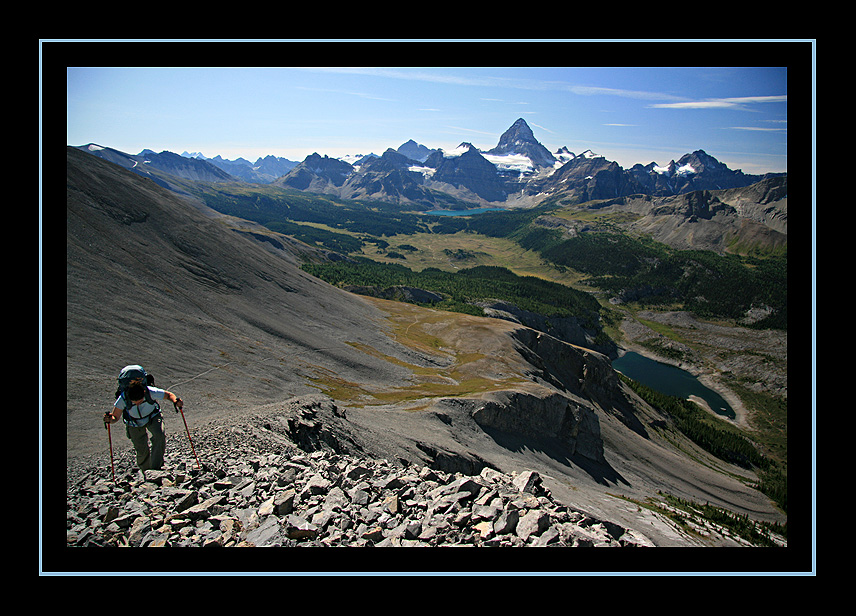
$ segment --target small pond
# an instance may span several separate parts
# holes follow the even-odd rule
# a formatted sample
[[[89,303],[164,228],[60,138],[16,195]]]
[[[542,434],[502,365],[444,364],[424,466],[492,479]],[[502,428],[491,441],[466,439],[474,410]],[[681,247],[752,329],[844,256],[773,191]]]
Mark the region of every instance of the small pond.
[[[731,419],[735,418],[735,413],[728,403],[717,393],[704,386],[694,375],[677,367],[653,360],[634,352],[628,352],[612,362],[613,367],[628,377],[637,381],[661,393],[686,399],[694,395],[704,400],[715,413]]]

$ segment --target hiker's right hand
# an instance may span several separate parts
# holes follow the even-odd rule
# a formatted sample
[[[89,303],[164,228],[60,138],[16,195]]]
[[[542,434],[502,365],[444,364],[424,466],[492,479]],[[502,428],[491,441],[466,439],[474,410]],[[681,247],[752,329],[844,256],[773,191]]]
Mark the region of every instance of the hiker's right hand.
[[[105,424],[112,424],[119,420],[118,419],[114,417],[111,413],[107,412],[106,412],[103,419]]]

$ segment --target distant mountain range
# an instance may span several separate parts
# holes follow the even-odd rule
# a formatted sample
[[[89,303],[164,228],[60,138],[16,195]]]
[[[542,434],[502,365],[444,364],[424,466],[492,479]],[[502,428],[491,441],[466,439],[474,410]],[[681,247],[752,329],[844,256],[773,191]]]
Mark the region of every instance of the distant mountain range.
[[[344,160],[314,153],[301,162],[270,156],[259,158],[254,164],[242,158],[232,161],[221,157],[207,158],[198,153],[155,152],[148,150],[132,155],[94,144],[77,147],[162,183],[160,172],[187,179],[214,182],[239,181],[268,184],[351,199],[367,199],[415,204],[426,207],[455,207],[455,200],[471,203],[529,207],[552,197],[570,203],[637,195],[668,196],[703,190],[717,190],[745,187],[767,178],[787,175],[783,173],[754,175],[731,169],[702,150],[697,150],[663,166],[654,162],[625,169],[618,164],[588,150],[576,155],[564,147],[552,153],[536,139],[529,125],[521,117],[502,134],[496,147],[483,152],[465,141],[452,151],[428,148],[411,140],[380,155],[370,154]]]
[[[298,165],[299,161],[292,161],[285,158],[270,155],[258,158],[254,164],[242,157],[235,160],[224,159],[219,155],[209,159],[198,153],[190,153],[184,152],[181,156],[204,160],[223,170],[238,179],[254,183],[269,183],[282,176]]]

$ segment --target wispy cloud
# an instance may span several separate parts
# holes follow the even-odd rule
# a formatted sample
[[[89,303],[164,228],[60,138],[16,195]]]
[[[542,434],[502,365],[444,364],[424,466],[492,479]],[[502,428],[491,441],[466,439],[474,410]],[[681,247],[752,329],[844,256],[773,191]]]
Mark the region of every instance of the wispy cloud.
[[[730,127],[726,127],[730,130],[754,131],[767,132],[787,132],[787,128],[773,128],[753,127],[749,127],[734,126]]]
[[[645,100],[672,101],[684,101],[684,98],[665,93],[581,85],[559,80],[547,80],[482,76],[471,74],[463,75],[441,72],[435,72],[416,69],[405,69],[370,67],[306,67],[299,70],[333,73],[365,75],[398,79],[465,86],[491,86],[515,89],[545,91],[564,91],[583,96],[591,96],[604,95]],[[484,98],[483,100],[501,100]]]
[[[538,124],[533,123],[535,122],[530,122],[531,125],[539,129],[552,134],[555,134],[555,132],[550,130],[543,126]]]
[[[588,96],[603,95],[642,100],[662,100],[681,101],[686,99],[669,94],[657,92],[600,87],[584,86],[569,84],[565,84],[559,88],[581,96]],[[673,104],[681,104],[677,102]]]
[[[396,79],[465,86],[486,86],[535,91],[558,91],[571,93],[580,96],[607,96],[650,101],[649,108],[672,109],[748,109],[757,104],[778,103],[787,102],[787,95],[731,97],[694,100],[664,92],[581,85],[566,81],[484,76],[473,74],[457,74],[436,70],[365,67],[320,67],[301,69],[310,71],[366,75]],[[346,92],[352,95],[369,97],[369,95],[353,92]],[[493,98],[482,98],[487,101],[506,102]],[[527,104],[522,102],[512,104]]]
[[[362,92],[351,91],[332,89],[315,88],[303,86],[295,86],[295,88],[300,90],[320,92],[328,93],[358,97],[373,100],[377,100],[391,102],[397,102],[393,99]]]
[[[447,126],[446,128],[455,130],[456,131],[461,131],[467,133],[477,134],[490,136],[495,138],[497,137],[496,133],[492,132],[482,131],[461,127],[455,126]]]
[[[698,101],[688,101],[668,103],[658,103],[650,105],[650,107],[657,108],[680,109],[702,109],[725,108],[737,108],[746,109],[749,105],[771,103],[787,102],[787,95],[780,95],[776,96],[757,96],[726,98],[709,99]]]
[[[752,104],[750,103],[764,103],[787,102],[787,95],[778,95],[776,96],[765,96],[749,97],[727,98],[723,100],[739,104],[742,103]]]
[[[400,79],[469,86],[475,86],[498,85],[502,83],[517,81],[512,79],[472,76],[430,72],[414,70],[373,67],[294,67],[301,70],[330,73],[362,75]]]

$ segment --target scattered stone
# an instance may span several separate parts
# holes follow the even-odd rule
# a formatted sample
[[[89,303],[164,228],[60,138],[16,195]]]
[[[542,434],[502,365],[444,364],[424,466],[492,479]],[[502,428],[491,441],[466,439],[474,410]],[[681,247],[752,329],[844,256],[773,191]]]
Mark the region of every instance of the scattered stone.
[[[479,546],[652,546],[644,536],[609,522],[601,521],[554,501],[535,470],[509,474],[485,466],[477,476],[336,453],[328,448],[308,452],[280,441],[265,441],[253,426],[240,430],[224,430],[208,437],[198,449],[202,468],[198,468],[194,456],[177,446],[169,450],[166,469],[141,473],[133,470],[132,455],[116,461],[116,484],[112,480],[109,464],[95,463],[69,482],[67,498],[67,545],[74,547],[180,547],[373,546],[382,547]]]

